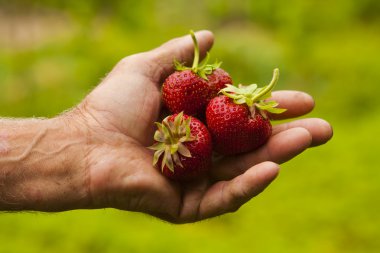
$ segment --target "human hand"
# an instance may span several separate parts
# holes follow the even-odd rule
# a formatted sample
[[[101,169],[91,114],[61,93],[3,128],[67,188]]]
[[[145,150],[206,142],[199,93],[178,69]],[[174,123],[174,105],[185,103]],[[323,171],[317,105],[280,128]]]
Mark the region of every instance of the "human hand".
[[[160,87],[164,80],[173,70],[173,60],[177,59],[181,62],[191,62],[193,55],[193,44],[189,35],[170,41],[151,51],[130,56],[122,59],[100,84],[72,111],[67,113],[76,119],[72,121],[82,123],[87,134],[87,142],[85,159],[86,163],[85,170],[89,178],[88,182],[89,208],[100,208],[109,207],[146,213],[174,223],[192,222],[235,211],[242,205],[265,189],[275,178],[279,171],[278,163],[286,162],[309,147],[323,144],[332,137],[332,130],[329,124],[321,119],[304,119],[274,126],[273,135],[265,145],[254,152],[231,157],[224,157],[215,162],[208,176],[192,182],[182,183],[170,181],[163,176],[152,165],[153,152],[145,148],[153,143],[154,123],[159,119],[161,111],[161,102]],[[286,119],[300,116],[312,111],[314,104],[313,99],[307,94],[296,91],[273,91],[273,98],[280,103],[278,107],[287,108],[287,112],[279,115],[273,115],[273,119]],[[202,55],[212,47],[214,35],[206,30],[196,33]]]

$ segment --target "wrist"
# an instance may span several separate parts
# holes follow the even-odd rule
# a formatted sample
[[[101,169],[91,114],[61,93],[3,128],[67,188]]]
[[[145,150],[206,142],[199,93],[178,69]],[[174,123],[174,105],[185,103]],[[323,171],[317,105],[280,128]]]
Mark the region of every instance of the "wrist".
[[[90,129],[84,120],[73,111],[71,111],[46,121],[47,127],[50,128],[52,133],[51,138],[56,140],[52,154],[55,154],[56,157],[52,163],[51,168],[52,172],[50,176],[51,180],[57,184],[55,185],[52,184],[51,191],[52,204],[60,211],[75,209],[84,209],[91,208],[91,195],[89,190],[90,184],[90,177],[88,169],[88,154],[90,147]],[[57,188],[58,181],[59,183]]]
[[[7,152],[3,152],[0,162],[0,210],[27,210],[50,211],[60,211],[79,208],[87,208],[90,201],[88,190],[88,174],[86,168],[86,155],[87,139],[86,128],[80,125],[80,122],[75,121],[70,113],[51,119],[15,120],[7,120],[0,122],[1,132],[6,133]]]

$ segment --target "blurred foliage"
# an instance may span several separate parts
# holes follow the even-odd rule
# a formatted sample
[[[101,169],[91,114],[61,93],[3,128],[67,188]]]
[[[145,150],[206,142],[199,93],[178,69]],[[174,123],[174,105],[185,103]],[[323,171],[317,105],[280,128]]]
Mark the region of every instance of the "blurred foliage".
[[[326,118],[334,127],[335,135],[332,141],[323,147],[311,150],[284,165],[281,175],[269,189],[234,214],[192,225],[172,226],[143,215],[112,210],[66,212],[61,214],[0,214],[0,252],[248,252],[380,252],[380,201],[380,173],[377,164],[380,118],[379,86],[380,74],[380,1],[372,0],[352,1],[348,0],[322,1],[315,0],[263,1],[236,0],[222,1],[176,1],[172,0],[114,1],[40,0],[8,1],[0,0],[0,115],[10,117],[53,116],[79,102],[122,57],[153,48],[171,38],[185,34],[191,29],[211,29],[215,34],[215,44],[211,54],[224,62],[223,68],[230,72],[235,82],[264,84],[269,80],[273,67],[279,67],[282,73],[277,89],[296,89],[308,92],[316,98],[316,107],[311,116]]]

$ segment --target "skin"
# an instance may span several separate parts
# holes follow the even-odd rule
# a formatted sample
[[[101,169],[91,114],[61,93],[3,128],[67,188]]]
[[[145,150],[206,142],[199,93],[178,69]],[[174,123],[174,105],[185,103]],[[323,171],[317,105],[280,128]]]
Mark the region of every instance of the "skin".
[[[233,157],[219,158],[211,169],[209,176],[186,184],[175,183],[162,176],[159,171],[152,166],[152,151],[145,147],[152,144],[154,129],[153,122],[158,121],[161,111],[160,87],[166,77],[173,72],[173,58],[183,62],[191,62],[193,55],[193,44],[189,35],[172,40],[153,50],[123,58],[95,89],[76,107],[52,119],[0,119],[0,210],[8,211],[16,210],[59,211],[78,209],[115,208],[146,213],[173,223],[184,223],[193,222],[235,211],[246,202],[263,191],[279,174],[279,164],[289,160],[310,147],[320,145],[328,141],[332,136],[332,128],[325,120],[314,118],[298,120],[275,126],[273,130],[273,135],[267,144],[254,152]],[[314,105],[312,97],[300,91],[277,91],[272,95],[280,103],[279,107],[288,109],[286,113],[272,116],[276,119],[286,119],[301,116],[311,111]],[[208,31],[201,31],[196,33],[202,57],[213,45],[213,34]]]

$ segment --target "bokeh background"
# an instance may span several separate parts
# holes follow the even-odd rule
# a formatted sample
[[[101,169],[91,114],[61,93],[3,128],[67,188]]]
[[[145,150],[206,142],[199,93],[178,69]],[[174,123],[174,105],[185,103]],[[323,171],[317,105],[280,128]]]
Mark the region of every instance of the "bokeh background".
[[[236,82],[266,84],[270,78],[274,67],[280,67],[281,77],[277,89],[294,89],[306,91],[316,98],[316,108],[309,116],[325,118],[334,126],[334,137],[327,145],[309,150],[283,166],[279,178],[262,194],[245,205],[236,213],[195,224],[183,225],[171,225],[141,214],[108,209],[95,211],[74,211],[54,214],[34,213],[0,213],[0,252],[206,252],[380,252],[380,172],[379,159],[380,101],[380,0],[345,0],[323,1],[318,0],[258,1],[241,0],[213,1],[194,0],[94,1],[61,0],[51,1],[0,1],[0,115],[4,117],[25,117],[36,116],[51,117],[78,103],[122,57],[153,48],[173,37],[186,34],[191,29],[211,29],[215,34],[215,44],[211,54],[224,62],[223,68],[230,72]]]

